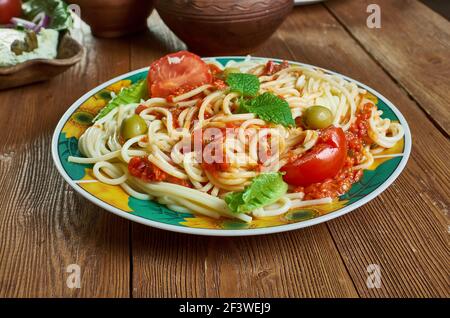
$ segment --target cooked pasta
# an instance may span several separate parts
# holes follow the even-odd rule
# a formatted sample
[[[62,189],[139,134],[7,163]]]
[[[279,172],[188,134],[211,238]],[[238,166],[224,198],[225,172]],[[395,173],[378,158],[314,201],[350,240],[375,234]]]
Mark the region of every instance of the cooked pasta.
[[[245,96],[222,82],[207,83],[167,97],[153,97],[137,103],[123,104],[113,109],[105,116],[97,120],[79,139],[79,149],[84,157],[68,157],[71,162],[93,164],[93,174],[99,182],[121,186],[129,195],[142,200],[155,200],[178,212],[190,212],[214,218],[235,218],[249,223],[253,217],[258,218],[283,214],[291,210],[313,205],[328,204],[344,191],[348,191],[351,184],[359,178],[358,172],[371,166],[375,155],[384,149],[393,147],[404,135],[401,124],[382,118],[382,113],[357,85],[338,76],[328,74],[320,70],[296,65],[277,65],[270,71],[267,63],[247,60],[239,63],[235,62],[225,66],[225,70],[230,69],[242,73],[255,75],[259,81],[258,96],[267,92],[287,102],[295,125],[284,125],[266,120],[254,112],[244,112],[239,107]],[[243,191],[249,187],[254,179],[262,174],[283,171],[283,167],[312,153],[323,140],[323,129],[313,129],[305,127],[303,119],[306,109],[318,105],[325,107],[331,114],[331,126],[339,128],[345,133],[349,147],[351,142],[358,142],[351,165],[345,168],[347,184],[337,186],[334,178],[328,178],[325,182],[334,185],[334,192],[322,182],[316,182],[311,186],[297,186],[290,184],[286,193],[273,202],[244,213],[231,210],[223,198],[228,194]],[[123,133],[124,121],[137,114],[145,123],[144,132],[125,139]],[[211,61],[210,68],[221,74],[224,67]],[[136,169],[143,171],[145,165],[145,175],[136,174]],[[364,137],[362,128],[367,130]]]

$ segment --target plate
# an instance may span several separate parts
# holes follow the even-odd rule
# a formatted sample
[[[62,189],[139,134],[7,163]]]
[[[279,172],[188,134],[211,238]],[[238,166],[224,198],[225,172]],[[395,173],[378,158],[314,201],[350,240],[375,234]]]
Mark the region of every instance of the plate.
[[[340,74],[322,69],[326,73],[338,75],[364,88],[383,112],[383,116],[399,122],[403,127],[405,135],[394,147],[384,151],[391,156],[376,160],[369,170],[365,170],[362,178],[352,186],[350,191],[331,204],[319,206],[313,206],[293,212],[289,212],[284,215],[253,220],[250,224],[239,221],[224,219],[216,220],[205,216],[175,212],[156,202],[135,199],[124,192],[120,186],[107,185],[93,180],[92,165],[70,163],[67,159],[71,156],[81,156],[78,147],[78,138],[90,125],[91,121],[98,111],[104,107],[111,92],[119,92],[121,88],[146,77],[148,71],[148,66],[122,75],[108,81],[86,93],[69,108],[60,120],[55,130],[52,140],[52,156],[57,169],[67,182],[81,195],[95,204],[117,215],[136,222],[158,228],[178,232],[203,235],[230,236],[242,236],[274,233],[298,229],[328,221],[354,210],[367,203],[385,190],[399,175],[406,165],[411,149],[411,135],[406,121],[398,109],[387,99],[379,93],[363,84]],[[205,60],[214,59],[224,65],[231,60],[242,61],[245,57],[226,57],[205,58]],[[289,61],[289,63],[306,67],[315,67],[311,65]],[[252,57],[257,60],[266,62],[266,58]],[[270,59],[279,62],[282,60]]]

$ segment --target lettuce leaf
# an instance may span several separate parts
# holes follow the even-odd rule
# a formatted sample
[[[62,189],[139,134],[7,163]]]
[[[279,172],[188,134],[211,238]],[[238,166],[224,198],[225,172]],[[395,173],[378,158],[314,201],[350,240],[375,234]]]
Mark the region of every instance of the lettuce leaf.
[[[58,30],[65,30],[71,27],[73,22],[70,12],[67,5],[64,1],[60,0],[25,0],[22,5],[22,9],[24,17],[31,21],[38,13],[45,12],[50,18],[50,24],[48,28]]]
[[[288,186],[283,180],[281,173],[263,173],[254,178],[249,186],[244,189],[246,190],[239,192],[232,192],[226,195],[224,199],[231,211],[235,213],[247,213],[264,206],[269,205],[275,202],[287,192]]]
[[[110,111],[119,106],[128,104],[133,103],[139,103],[142,99],[146,99],[148,96],[147,84],[147,80],[143,79],[135,83],[128,87],[123,89],[112,99],[109,102],[97,115],[93,120],[94,122],[102,118],[107,115]]]

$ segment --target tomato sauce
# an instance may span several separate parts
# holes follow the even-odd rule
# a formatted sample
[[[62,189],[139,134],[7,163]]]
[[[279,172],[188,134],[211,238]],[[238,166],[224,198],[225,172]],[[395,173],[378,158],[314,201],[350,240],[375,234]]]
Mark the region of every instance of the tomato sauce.
[[[168,109],[171,112],[173,121],[174,128],[180,128],[180,126],[178,120],[179,115],[187,108],[185,107],[172,107]],[[150,111],[149,114],[155,116],[156,119],[161,120],[164,116],[165,115],[161,113],[156,111]],[[144,106],[144,109],[139,109],[139,107],[144,105],[139,105],[135,112],[137,114],[139,114],[146,108],[148,107]]]
[[[214,175],[218,174],[217,173],[226,171],[230,168],[230,164],[226,160],[227,158],[225,152],[223,151],[221,137],[219,136],[213,136],[207,139],[203,138],[202,160],[200,164],[203,169]],[[205,158],[205,153],[203,149],[208,145],[212,143],[220,143],[219,147],[222,149],[222,154],[219,158],[223,159],[219,162],[214,161],[210,162],[213,159],[214,159],[215,153],[210,154],[213,158],[209,158]],[[225,129],[221,129],[223,138],[225,137]]]
[[[219,78],[214,78],[213,80],[213,84],[217,89],[222,90],[226,88],[227,88],[227,86],[225,82],[223,80]]]
[[[207,162],[211,160],[206,160],[204,151],[203,150],[206,146],[212,143],[220,143],[219,147],[223,150],[222,145],[223,141],[226,137],[227,129],[237,129],[241,124],[241,122],[227,122],[224,128],[219,128],[221,134],[217,136],[213,136],[207,137],[202,133],[203,146],[202,151],[202,158],[201,167],[206,171],[214,175],[220,172],[224,172],[229,170],[231,166],[229,162],[227,162],[227,157],[224,151],[221,157],[223,162],[217,162],[215,161],[211,162]],[[210,154],[213,156],[215,154]]]
[[[135,110],[135,114],[140,115],[141,112],[147,108],[147,106],[145,105],[140,104]]]
[[[296,192],[304,192],[305,194],[304,200],[308,200],[328,197],[335,198],[349,191],[353,183],[357,182],[361,177],[363,173],[362,170],[354,170],[352,169],[354,161],[349,157],[347,157],[346,163],[339,173],[334,178],[330,178],[322,182],[318,183],[314,183],[306,187],[299,187],[294,190]]]
[[[209,66],[211,73],[213,77],[212,83],[217,89],[221,90],[226,88],[228,86],[227,85],[224,80],[224,78],[223,71],[217,66],[213,64],[209,64],[208,66]]]
[[[173,120],[173,124],[175,128],[180,128],[180,127],[178,119],[179,115],[187,108],[185,107],[175,107],[168,110],[171,112]]]
[[[173,103],[173,99],[178,96],[188,92],[206,83],[202,83],[201,85],[195,85],[197,86],[192,85],[188,85],[188,84],[176,89],[172,94],[168,95],[166,99],[169,103]],[[204,94],[200,93],[186,100],[188,100],[198,98]]]
[[[155,165],[150,162],[146,157],[135,157],[130,160],[128,165],[128,169],[130,174],[146,182],[167,182],[176,184],[181,185],[187,187],[191,187],[191,184],[186,180],[180,179],[170,175],[165,172]]]
[[[363,106],[362,110],[357,113],[355,122],[354,122],[346,133],[347,149],[347,155],[344,166],[338,174],[333,178],[329,178],[322,182],[312,184],[305,187],[298,187],[293,191],[298,192],[304,192],[305,194],[304,200],[318,199],[328,197],[335,198],[348,192],[353,184],[359,181],[364,172],[360,169],[355,170],[353,167],[359,164],[363,158],[363,149],[367,142],[371,142],[368,135],[369,120],[373,104],[368,103]]]
[[[349,131],[356,135],[359,138],[363,140],[367,143],[371,143],[372,142],[369,138],[368,140],[369,119],[371,115],[372,109],[375,106],[371,103],[366,103],[361,110],[356,115],[356,119],[354,123],[350,126]]]
[[[263,71],[262,75],[272,75],[280,71],[281,70],[286,68],[290,66],[286,60],[279,64],[276,63],[271,60],[267,62]]]
[[[203,169],[213,175],[217,175],[217,173],[222,172],[229,170],[230,166],[230,164],[226,162],[216,162],[208,163],[204,161],[200,164],[202,168]]]

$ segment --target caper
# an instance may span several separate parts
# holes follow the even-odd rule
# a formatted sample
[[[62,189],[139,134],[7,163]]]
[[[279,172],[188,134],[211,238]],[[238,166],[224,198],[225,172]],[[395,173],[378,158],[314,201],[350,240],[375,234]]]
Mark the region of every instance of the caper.
[[[138,115],[135,114],[131,116],[122,121],[120,132],[122,137],[126,140],[146,133],[148,128],[146,123],[144,119],[143,119]]]
[[[304,126],[308,129],[322,129],[327,127],[331,125],[333,120],[333,116],[330,110],[323,106],[311,106],[305,110],[302,116]]]
[[[234,73],[240,73],[240,69],[235,67],[228,67],[224,69],[224,73],[225,79],[229,74]]]

